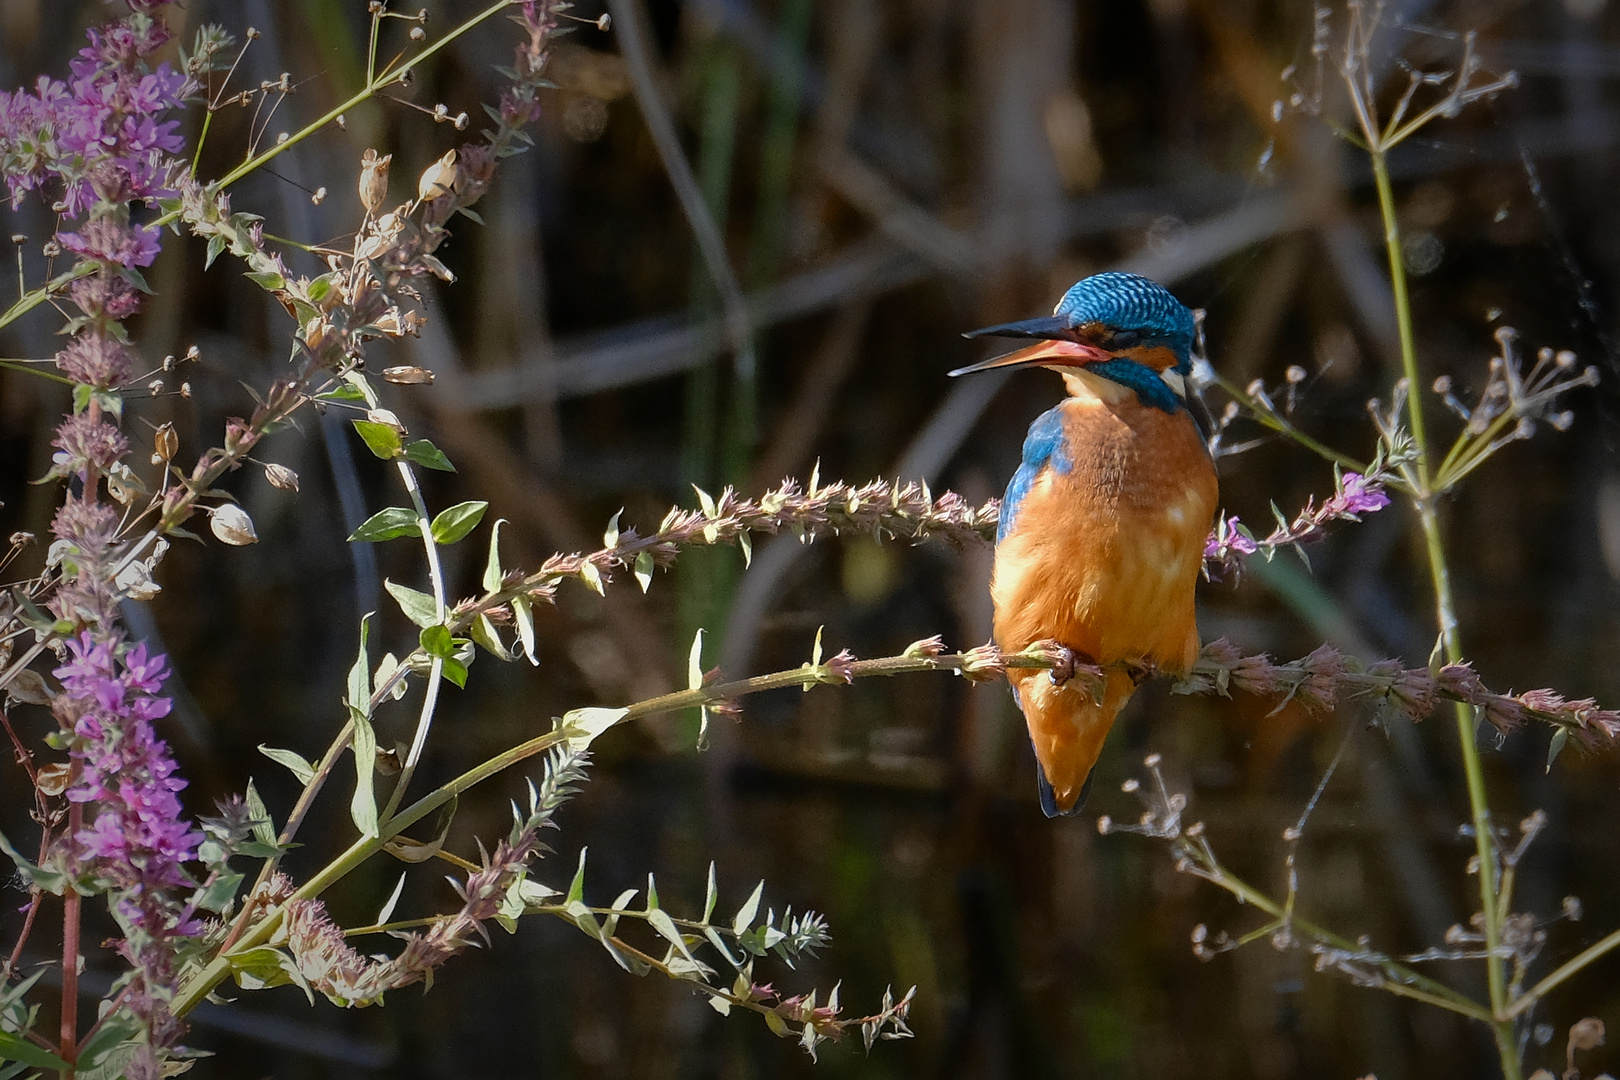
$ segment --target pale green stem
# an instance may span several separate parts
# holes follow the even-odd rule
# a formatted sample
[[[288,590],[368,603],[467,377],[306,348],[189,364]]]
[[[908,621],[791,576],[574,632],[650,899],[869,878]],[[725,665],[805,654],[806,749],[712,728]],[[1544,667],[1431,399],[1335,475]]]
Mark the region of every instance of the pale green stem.
[[[68,385],[75,385],[73,381],[49,369],[40,362],[22,359],[6,358],[0,358],[0,368],[12,370]]]
[[[1227,871],[1217,863],[1200,874],[1242,901],[1271,916],[1276,922],[1264,931],[1286,927],[1296,930],[1328,947],[1353,954],[1362,953],[1362,946],[1295,915],[1290,906],[1282,904]],[[1491,1023],[1491,1014],[1479,1004],[1454,990],[1399,963],[1388,959],[1378,961],[1376,966],[1387,975],[1379,988],[1397,995],[1419,1000],[1483,1022]]]
[[[1214,383],[1237,402],[1248,405],[1251,417],[1264,426],[1280,434],[1308,450],[1348,471],[1366,474],[1369,466],[1318,441],[1301,431],[1276,412],[1255,405],[1247,392],[1224,377],[1217,375]]]
[[[1506,1010],[1505,1018],[1512,1020],[1530,1009],[1550,991],[1604,955],[1620,946],[1620,929],[1617,929],[1564,964],[1542,979],[1521,998]]]
[[[1384,146],[1369,127],[1369,151],[1383,224],[1404,372],[1409,388],[1407,401],[1417,484],[1413,496],[1424,538],[1436,603],[1436,615],[1445,656],[1450,664],[1463,661],[1455,605],[1431,478],[1414,332],[1393,191]],[[1498,876],[1486,788],[1477,743],[1475,709],[1458,702],[1455,708],[1457,739],[1464,767],[1479,864],[1479,892],[1484,925],[1486,961],[1491,1007],[1491,1023],[1505,1080],[1519,1080],[1521,1068],[1511,1020],[1507,1018],[1508,1001],[1505,962],[1500,954],[1501,918],[1498,908]]]
[[[442,680],[443,657],[434,655],[426,679],[426,689],[411,747],[402,765],[400,774],[381,817],[386,822],[398,807],[418,764],[431,727]],[[408,462],[402,458],[396,463],[417,515],[428,568],[435,607],[435,621],[442,625],[446,618],[446,599],[441,562],[426,506],[413,470]]]

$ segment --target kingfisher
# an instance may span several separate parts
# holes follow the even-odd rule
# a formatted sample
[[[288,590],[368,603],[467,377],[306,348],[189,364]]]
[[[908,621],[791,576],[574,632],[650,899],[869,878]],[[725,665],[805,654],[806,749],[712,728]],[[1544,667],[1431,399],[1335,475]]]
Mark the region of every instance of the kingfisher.
[[[1001,505],[992,582],[995,641],[1004,652],[1019,652],[1038,640],[1052,639],[1105,668],[1105,683],[1096,695],[1074,681],[1059,685],[1046,670],[1013,669],[1007,673],[1037,755],[1040,804],[1048,817],[1076,814],[1084,804],[1103,741],[1137,686],[1131,665],[1142,660],[1168,673],[1185,673],[1200,652],[1193,597],[1218,496],[1215,467],[1203,433],[1205,414],[1196,393],[1188,398],[1195,316],[1164,287],[1140,275],[1109,271],[1082,279],[1064,294],[1051,316],[979,329],[963,336],[1038,338],[1028,347],[953,371],[952,376],[991,369],[1041,366],[1061,374],[1068,397],[1033,421]]]

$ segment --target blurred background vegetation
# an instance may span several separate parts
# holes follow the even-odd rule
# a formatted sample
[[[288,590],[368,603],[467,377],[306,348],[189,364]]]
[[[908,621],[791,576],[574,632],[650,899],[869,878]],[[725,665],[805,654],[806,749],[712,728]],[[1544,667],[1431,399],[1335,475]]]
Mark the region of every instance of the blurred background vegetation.
[[[1399,366],[1371,182],[1362,158],[1317,119],[1273,104],[1312,84],[1313,7],[1298,0],[652,0],[639,8],[659,88],[746,295],[758,365],[736,362],[717,299],[611,33],[582,26],[554,49],[554,91],[531,152],[507,162],[481,212],[442,253],[460,280],[433,297],[421,341],[371,361],[433,367],[437,386],[398,388],[395,409],[461,469],[430,478],[430,505],[485,497],[508,527],[508,566],[593,547],[613,511],[646,530],[698,485],[756,494],[785,476],[924,478],[976,501],[1000,493],[1029,421],[1061,392],[1050,375],[949,382],[943,373],[983,355],[960,331],[1043,312],[1079,276],[1116,267],[1154,275],[1206,316],[1209,359],[1237,383],[1306,368],[1296,421],[1347,453],[1371,454],[1366,399],[1388,393]],[[343,1013],[286,989],[194,1015],[199,1076],[898,1077],[1464,1077],[1495,1071],[1487,1033],[1442,1012],[1353,987],[1263,943],[1201,964],[1188,946],[1194,924],[1243,931],[1255,917],[1172,867],[1158,845],[1040,816],[1023,725],[1004,688],[914,676],[754,698],[695,755],[693,717],[656,721],[603,738],[593,784],[566,809],[541,879],[564,879],[588,843],[597,904],[656,870],[666,906],[699,909],[710,859],[733,906],[764,876],[767,904],[826,911],[836,942],[817,964],[764,977],[793,992],[839,979],[852,1010],[916,983],[915,1042],[825,1048],[818,1066],[748,1016],[724,1020],[681,986],[629,977],[567,925],[532,922],[381,1009]],[[1390,0],[1380,64],[1445,68],[1472,29],[1489,68],[1520,72],[1521,88],[1425,132],[1393,157],[1423,360],[1465,400],[1482,385],[1495,325],[1516,326],[1526,347],[1570,348],[1611,375],[1620,283],[1620,13],[1603,0]],[[389,608],[373,645],[401,652],[414,634],[380,594],[382,577],[422,584],[414,548],[345,544],[349,529],[399,493],[339,419],[310,416],[260,453],[300,473],[296,496],[247,469],[229,479],[262,538],[248,550],[182,545],[169,556],[157,601],[128,607],[132,628],[171,653],[177,708],[170,729],[198,814],[251,776],[282,814],[295,788],[253,749],[261,741],[314,754],[333,732],[360,613]],[[761,544],[747,573],[736,550],[690,552],[643,597],[626,579],[604,599],[571,587],[542,618],[539,668],[480,660],[468,691],[450,693],[422,778],[439,782],[579,705],[625,703],[680,686],[693,629],[712,631],[706,657],[735,677],[799,664],[821,625],[829,649],[879,656],[936,632],[962,648],[989,638],[989,548],[784,540]],[[1467,651],[1488,685],[1620,700],[1620,502],[1612,381],[1575,399],[1576,426],[1503,452],[1445,507]],[[1421,950],[1475,910],[1465,801],[1449,724],[1360,730],[1301,846],[1302,911],[1391,952]],[[1155,749],[1232,868],[1280,890],[1284,829],[1360,711],[1319,718],[1264,702],[1175,698],[1147,687],[1114,733],[1089,810],[1135,817],[1118,785]],[[1428,658],[1435,633],[1413,520],[1396,506],[1318,548],[1201,593],[1202,635],[1293,658],[1326,641],[1366,657]],[[149,362],[199,346],[188,395],[135,403],[127,427],[138,444],[169,419],[195,454],[284,367],[290,323],[227,259],[205,272],[200,244],[171,240],[148,277],[157,294],[135,329]],[[1548,916],[1577,894],[1588,918],[1553,926],[1546,957],[1561,962],[1620,921],[1618,762],[1567,753],[1547,775],[1547,731],[1526,730],[1486,757],[1495,812],[1507,824],[1539,806],[1552,816],[1519,886],[1524,908]],[[216,116],[201,164],[210,177],[238,162],[255,134],[297,129],[362,81],[368,20],[360,0],[189,0],[170,21],[260,30],[237,75],[297,85],[272,117],[246,109]],[[459,137],[404,103],[371,103],[242,184],[232,198],[279,236],[341,239],[360,219],[353,183],[363,148],[394,153],[395,196]],[[50,382],[0,371],[0,522],[45,536],[58,492],[37,485],[65,399]],[[108,7],[98,0],[0,0],[0,86],[59,71]],[[1290,445],[1270,440],[1221,463],[1222,504],[1257,526],[1332,488],[1328,467]],[[481,118],[509,45],[494,25],[467,37],[397,96]],[[1611,956],[1568,986],[1539,1020],[1562,1029],[1586,1014],[1620,1022],[1620,961]],[[515,775],[462,802],[451,847],[502,831]],[[287,866],[295,876],[346,842],[345,800],[329,797]],[[398,872],[379,863],[329,897],[344,921],[370,921]],[[46,312],[0,340],[6,356],[50,356],[57,324]],[[11,217],[33,280],[50,217],[32,202]],[[25,835],[25,783],[8,765],[0,780],[0,828]],[[415,874],[399,913],[443,908],[448,886]],[[450,549],[457,594],[475,591],[480,551]],[[433,35],[476,5],[430,2]],[[381,713],[379,736],[408,739],[409,715]],[[382,53],[404,46],[405,24],[390,24]],[[1562,1064],[1562,1035],[1531,1063]]]

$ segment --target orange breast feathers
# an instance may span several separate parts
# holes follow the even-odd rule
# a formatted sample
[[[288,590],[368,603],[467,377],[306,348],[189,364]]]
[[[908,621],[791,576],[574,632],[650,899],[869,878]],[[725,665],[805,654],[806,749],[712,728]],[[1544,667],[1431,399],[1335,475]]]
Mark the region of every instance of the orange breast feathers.
[[[1145,659],[1169,671],[1186,671],[1199,653],[1193,595],[1217,498],[1215,469],[1189,413],[1142,405],[1134,393],[1095,392],[1097,380],[1066,377],[1072,395],[1035,423],[1025,447],[1025,462],[1007,492],[992,584],[995,638],[1002,650],[1016,652],[1040,639],[1053,639],[1100,664]],[[1099,703],[1080,685],[1055,686],[1044,671],[1009,671],[1056,812],[1073,812],[1107,734],[1135,687],[1127,672],[1112,671]]]

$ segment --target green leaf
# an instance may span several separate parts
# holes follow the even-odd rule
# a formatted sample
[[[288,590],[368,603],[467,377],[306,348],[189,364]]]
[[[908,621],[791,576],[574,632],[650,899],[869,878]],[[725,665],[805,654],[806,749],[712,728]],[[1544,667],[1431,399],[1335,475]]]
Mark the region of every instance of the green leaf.
[[[252,832],[255,839],[263,844],[274,845],[277,839],[276,831],[272,817],[250,777],[246,785],[245,806],[252,820]]]
[[[409,461],[429,469],[453,473],[457,470],[447,457],[430,441],[424,439],[414,441],[404,446],[404,455]]]
[[[593,591],[600,595],[605,597],[605,587],[600,570],[594,563],[587,560],[582,563],[580,570],[581,580]]]
[[[243,989],[254,990],[284,985],[292,981],[288,966],[291,958],[271,946],[259,946],[245,951],[227,953],[225,958],[238,985]]]
[[[465,689],[468,673],[467,664],[453,656],[443,660],[441,667],[441,675],[459,688]]]
[[[700,627],[696,632],[691,646],[689,650],[688,665],[688,688],[693,690],[700,689],[703,684],[703,671],[701,659],[701,653],[704,631]]]
[[[367,716],[358,709],[351,708],[350,714],[354,729],[351,747],[354,755],[356,768],[356,787],[350,803],[351,818],[364,839],[378,837],[378,815],[374,787],[377,742],[374,730]]]
[[[453,795],[449,801],[438,809],[433,825],[432,839],[422,842],[398,834],[385,843],[385,851],[402,861],[413,864],[424,862],[436,856],[443,848],[459,804],[459,797]]]
[[[742,961],[732,955],[718,931],[711,926],[705,926],[704,935],[710,943],[722,956],[731,967],[736,968],[741,967]],[[747,989],[746,984],[743,989]]]
[[[757,913],[765,883],[763,878],[756,887],[750,897],[738,911],[732,923],[733,930],[736,934],[741,935],[749,930]]]
[[[689,654],[688,663],[689,689],[700,689],[703,684],[703,671],[701,659],[701,652],[704,631],[700,627],[696,632]],[[706,740],[711,718],[711,710],[706,706],[699,706],[699,726],[696,743],[699,750],[705,749],[707,745]]]
[[[694,484],[693,487],[698,497],[702,511],[705,517],[712,518],[716,515],[716,505],[712,497],[703,489]]]
[[[32,1067],[66,1073],[74,1068],[71,1064],[39,1047],[20,1036],[7,1031],[0,1031],[0,1060],[11,1060],[23,1062]]]
[[[15,848],[4,834],[0,832],[0,851],[10,858],[21,874],[31,882],[48,892],[61,896],[66,886],[66,876],[62,873],[45,869],[32,863]]]
[[[80,1080],[123,1080],[129,1067],[141,1051],[139,1046],[134,1040],[125,1040],[111,1047],[101,1056],[88,1065],[83,1062],[90,1060],[81,1056],[81,1063],[74,1074]]]
[[[285,278],[278,272],[248,272],[243,275],[256,284],[267,290],[274,291],[284,289],[286,284]]]
[[[743,554],[745,562],[745,569],[751,567],[751,562],[753,546],[752,547],[751,532],[745,529],[738,533],[738,542]]]
[[[704,911],[701,921],[705,924],[709,922],[716,905],[718,897],[715,862],[711,861],[708,873]]]
[[[560,729],[574,752],[585,750],[597,736],[617,724],[629,711],[625,708],[588,707],[569,711],[561,718]]]
[[[653,909],[647,913],[647,921],[650,926],[679,950],[682,955],[689,960],[694,959],[688,947],[670,916],[661,909]]]
[[[655,561],[650,553],[643,551],[637,555],[634,565],[634,575],[644,594],[649,590],[655,566]]]
[[[510,600],[519,639],[522,645],[524,653],[532,665],[537,666],[538,662],[535,652],[535,635],[532,604],[527,596],[515,596]]]
[[[424,628],[418,640],[424,652],[441,660],[441,674],[459,687],[464,688],[468,672],[467,665],[471,658],[471,643],[466,639],[453,637],[447,628],[441,625]]]
[[[396,600],[403,613],[415,624],[421,627],[433,626],[440,622],[441,617],[435,599],[430,595],[385,579],[385,588]]]
[[[257,748],[263,755],[290,770],[300,782],[306,784],[314,777],[315,769],[311,763],[293,751],[259,744]]]
[[[216,234],[209,238],[207,245],[205,259],[205,271],[211,267],[213,263],[224,250],[226,241],[222,235]]]
[[[503,661],[509,661],[514,658],[507,650],[493,624],[485,614],[479,614],[469,628],[469,635],[474,642],[491,654]]]
[[[437,624],[423,629],[418,637],[422,648],[428,655],[447,659],[455,657],[455,648],[454,639],[446,627]]]
[[[1553,735],[1550,743],[1546,768],[1549,773],[1554,762],[1568,743],[1570,736],[1569,728],[1560,727]]]
[[[486,501],[466,501],[445,509],[433,519],[431,529],[434,540],[441,545],[453,544],[467,535],[479,523],[488,505]]]
[[[582,902],[588,847],[582,847],[579,856],[577,869],[565,897],[565,903],[570,904]]]
[[[413,509],[401,507],[389,507],[375,514],[360,526],[348,537],[349,541],[379,542],[401,537],[421,536],[420,521]]]
[[[351,422],[366,445],[377,458],[384,460],[392,460],[400,456],[402,449],[402,442],[399,430],[392,425],[360,420]]]
[[[369,713],[370,683],[368,646],[370,613],[362,617],[359,635],[359,641],[356,659],[347,674],[345,704],[351,708]]]
[[[401,666],[396,656],[391,652],[386,652],[373,672],[372,693],[374,697],[386,685],[393,685],[388,696],[393,700],[400,700],[408,691],[408,670],[405,676],[393,681],[395,674]]]
[[[351,744],[356,766],[356,786],[351,802],[351,817],[363,836],[369,838],[377,836],[377,810],[374,792],[376,737],[369,718],[369,703],[371,680],[367,645],[369,633],[369,614],[362,619],[359,647],[356,660],[348,673],[346,702],[354,729]]]
[[[349,383],[344,383],[314,396],[316,401],[338,403],[365,402],[364,392],[358,387]]]
[[[500,590],[504,576],[500,560],[498,544],[500,527],[505,523],[505,519],[499,519],[493,524],[487,560],[481,583],[486,592],[494,593]]]
[[[243,880],[243,874],[234,872],[221,872],[215,876],[194,902],[201,909],[218,913],[223,913],[234,898]]]
[[[108,1065],[115,1049],[121,1044],[126,1044],[140,1032],[140,1025],[129,1017],[109,1017],[99,1030],[79,1048],[80,1069],[76,1075],[81,1076],[89,1075],[84,1066],[93,1064]],[[112,1072],[107,1080],[115,1080],[121,1073]],[[119,1055],[119,1059],[127,1063],[127,1055]]]
[[[389,898],[379,912],[374,921],[374,925],[382,925],[387,923],[394,910],[401,895],[407,875],[403,870]]]
[[[612,515],[608,526],[603,536],[603,547],[609,549],[614,548],[618,543],[620,536],[619,520],[623,512],[622,507]]]

